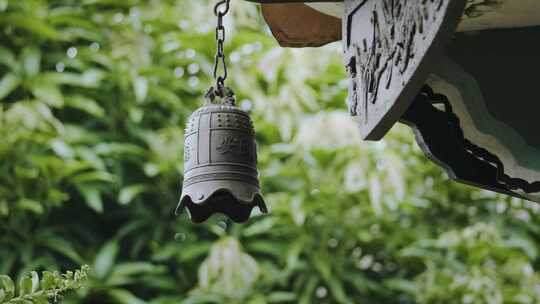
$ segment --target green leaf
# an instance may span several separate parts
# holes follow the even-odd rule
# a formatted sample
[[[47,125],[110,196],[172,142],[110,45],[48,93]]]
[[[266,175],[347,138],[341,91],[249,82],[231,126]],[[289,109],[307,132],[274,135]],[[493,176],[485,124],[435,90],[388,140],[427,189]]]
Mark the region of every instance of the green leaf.
[[[21,280],[19,284],[19,296],[23,296],[31,293],[33,288],[32,279],[28,276],[24,276]]]
[[[29,199],[25,198],[18,201],[17,206],[21,209],[26,210],[32,212],[36,214],[42,214],[44,211],[42,204],[36,201]]]
[[[40,71],[41,57],[41,52],[39,48],[32,46],[28,46],[23,49],[21,54],[22,58],[21,57],[21,62],[23,66],[23,70],[28,78],[32,78],[36,76]]]
[[[49,105],[53,107],[60,108],[64,105],[64,99],[62,94],[58,86],[51,83],[39,82],[32,85],[32,92],[35,97],[41,100]]]
[[[40,284],[42,289],[44,290],[48,290],[56,287],[56,279],[55,275],[51,272],[47,271],[44,271],[42,275],[42,278]]]
[[[191,261],[195,259],[205,255],[211,247],[213,243],[201,241],[184,248],[179,252],[178,256],[178,260],[184,262]]]
[[[313,262],[315,267],[319,272],[335,298],[339,303],[353,303],[347,296],[343,287],[342,283],[338,280],[332,275],[331,262],[329,259],[324,258],[320,255],[312,255],[311,258]]]
[[[37,291],[39,289],[40,285],[40,280],[37,272],[36,271],[32,271],[31,274],[31,283],[32,281],[31,293],[33,293]]]
[[[4,26],[8,25],[25,30],[38,36],[38,37],[45,38],[53,40],[64,40],[65,38],[62,33],[50,26],[46,23],[35,16],[27,16],[19,14],[3,14],[2,18],[0,18],[0,25]]]
[[[38,273],[33,270],[30,275],[22,277],[19,286],[19,296],[15,297],[14,294],[15,288],[12,280],[6,276],[0,276],[0,291],[0,303],[15,304],[48,304],[50,299],[55,301],[63,296],[63,293],[72,290],[81,288],[82,284],[87,278],[87,274],[89,270],[89,266],[83,265],[80,270],[72,271],[68,271],[64,274],[60,274],[56,272],[53,273],[45,271],[43,274],[43,279],[40,281]]]
[[[8,301],[14,297],[15,293],[15,285],[12,279],[8,276],[4,275],[0,275],[0,279],[1,289],[3,292],[3,297],[0,297],[0,301],[5,300],[3,301]]]
[[[157,266],[150,263],[142,262],[131,262],[129,263],[121,263],[115,266],[107,281],[107,284],[116,286],[125,285],[130,283],[137,277],[135,276],[162,273],[166,269],[163,267]]]
[[[251,241],[245,245],[251,253],[252,251],[271,255],[275,257],[281,257],[282,254],[287,251],[288,246],[290,245],[283,243],[277,241],[272,243],[260,240],[255,241]]]
[[[43,245],[63,255],[64,256],[69,258],[76,263],[83,264],[84,262],[82,258],[76,251],[71,244],[62,238],[47,233],[47,234],[40,235],[40,239]]]
[[[107,76],[102,70],[96,69],[89,69],[80,74],[69,72],[49,72],[43,74],[43,78],[51,82],[59,85],[63,85],[76,86],[87,88],[99,88],[101,81]]]
[[[389,279],[384,281],[384,286],[387,286],[388,288],[402,291],[406,292],[410,294],[414,294],[418,291],[417,288],[416,284],[415,284],[409,280],[408,280],[396,278],[394,279]]]
[[[32,300],[29,304],[48,304],[50,303],[47,297],[48,296],[42,295],[36,295],[38,296],[34,296]]]
[[[136,145],[127,143],[101,143],[95,146],[95,150],[98,154],[103,155],[114,155],[131,154],[141,156],[145,156],[147,153],[147,151]]]
[[[304,286],[302,292],[301,290],[301,295],[300,299],[299,304],[307,304],[312,303],[311,299],[313,298],[313,295],[319,281],[317,277],[313,275],[314,276],[310,276],[307,280],[307,282]]]
[[[2,64],[10,68],[12,72],[17,73],[19,70],[16,59],[12,51],[4,47],[0,47],[0,64]]]
[[[0,217],[5,217],[9,215],[9,209],[7,201],[3,200],[0,200]]]
[[[101,249],[96,256],[94,262],[93,268],[95,276],[99,279],[104,279],[111,272],[118,253],[119,248],[118,244],[116,240],[113,240],[106,243]]]
[[[85,112],[96,117],[102,118],[105,114],[105,110],[94,100],[85,96],[81,95],[76,95],[72,96],[68,96],[64,98],[65,104],[66,106],[74,108]]]
[[[149,87],[149,91],[150,95],[156,98],[161,102],[164,104],[176,105],[182,102],[176,94],[170,90],[160,86],[156,85],[153,85]]]
[[[276,219],[271,217],[266,217],[256,222],[245,229],[244,228],[243,233],[246,237],[250,237],[266,233],[270,231],[272,231],[271,230],[275,223]]]
[[[518,248],[524,251],[531,260],[535,260],[537,258],[538,254],[538,250],[536,246],[535,247],[535,242],[529,239],[524,236],[519,235],[515,235],[510,239],[504,242],[505,245],[511,248]]]
[[[148,190],[148,186],[143,184],[135,184],[137,185],[132,185],[122,188],[118,196],[118,200],[121,205],[126,205],[130,203],[135,197],[144,192]]]
[[[273,292],[268,295],[268,302],[271,303],[289,303],[294,302],[298,299],[297,298],[296,294],[291,292],[284,292],[276,291],[278,292]]]
[[[122,289],[113,289],[109,291],[108,292],[113,299],[114,299],[116,303],[123,304],[142,304],[146,303],[142,300],[138,298],[130,292],[126,290]]]
[[[65,142],[59,138],[55,138],[49,142],[49,144],[56,154],[65,159],[73,159],[75,155],[75,153],[71,147]]]
[[[88,172],[77,174],[77,175],[73,177],[71,181],[75,184],[80,184],[92,182],[113,182],[115,179],[113,175],[105,171],[91,171],[93,172]]]
[[[0,81],[0,99],[1,99],[7,96],[11,93],[18,87],[20,83],[20,79],[14,74],[12,73],[7,73]]]
[[[103,211],[103,203],[102,201],[100,189],[95,186],[94,186],[90,184],[86,185],[78,185],[77,188],[84,198],[86,202],[86,204],[96,212],[98,213],[102,213]]]
[[[134,88],[134,92],[136,99],[137,103],[141,103],[145,100],[148,93],[148,81],[146,78],[142,77],[136,77],[133,84]]]

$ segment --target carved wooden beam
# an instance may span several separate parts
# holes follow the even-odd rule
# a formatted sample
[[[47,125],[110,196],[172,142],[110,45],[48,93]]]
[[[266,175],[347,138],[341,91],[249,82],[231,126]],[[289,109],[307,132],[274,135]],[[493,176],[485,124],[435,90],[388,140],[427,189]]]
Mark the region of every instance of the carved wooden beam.
[[[442,52],[444,45],[449,42],[454,33],[465,7],[465,0],[415,1],[373,0],[346,0],[343,22],[343,43],[345,60],[350,80],[349,98],[348,102],[350,113],[358,118],[362,137],[367,140],[380,140],[403,114],[427,79]]]

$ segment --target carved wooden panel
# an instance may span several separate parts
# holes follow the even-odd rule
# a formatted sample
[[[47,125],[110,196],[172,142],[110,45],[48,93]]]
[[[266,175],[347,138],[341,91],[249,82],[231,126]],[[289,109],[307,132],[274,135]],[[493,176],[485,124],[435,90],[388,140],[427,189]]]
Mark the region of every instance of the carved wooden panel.
[[[367,140],[377,140],[384,136],[406,110],[427,79],[438,57],[443,45],[450,40],[463,13],[466,0],[345,0],[345,14],[343,20],[343,39],[345,63],[350,79],[349,98],[348,102],[351,115],[358,117],[362,136]]]

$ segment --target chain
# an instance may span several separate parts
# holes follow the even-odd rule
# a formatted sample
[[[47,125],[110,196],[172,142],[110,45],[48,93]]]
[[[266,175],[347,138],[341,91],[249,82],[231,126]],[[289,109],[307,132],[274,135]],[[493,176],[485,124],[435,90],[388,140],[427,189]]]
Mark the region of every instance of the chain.
[[[218,19],[217,24],[215,35],[216,42],[217,46],[217,51],[215,57],[213,76],[216,81],[216,85],[215,89],[219,96],[223,93],[224,83],[227,77],[227,71],[225,55],[224,49],[225,33],[225,28],[223,25],[223,17],[229,12],[230,6],[230,0],[221,0],[215,5],[214,9],[214,13]],[[221,75],[218,72],[220,63],[223,71]]]

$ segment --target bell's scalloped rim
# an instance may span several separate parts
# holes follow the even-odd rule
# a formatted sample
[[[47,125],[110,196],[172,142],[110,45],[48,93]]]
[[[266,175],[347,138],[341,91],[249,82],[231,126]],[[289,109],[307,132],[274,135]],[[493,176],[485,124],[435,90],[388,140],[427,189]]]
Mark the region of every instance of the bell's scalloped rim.
[[[254,207],[258,207],[262,213],[268,213],[262,194],[258,191],[253,192],[250,200],[242,200],[228,188],[217,188],[204,199],[198,200],[193,200],[192,193],[183,193],[175,212],[176,216],[186,209],[192,222],[197,223],[201,223],[205,221],[215,213],[221,213],[230,218],[233,222],[240,223],[245,223],[249,218]]]

